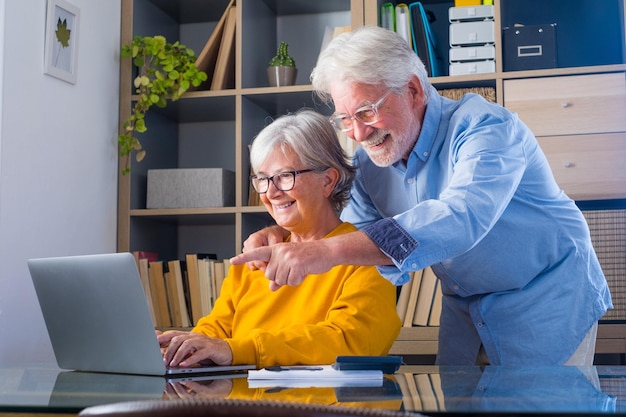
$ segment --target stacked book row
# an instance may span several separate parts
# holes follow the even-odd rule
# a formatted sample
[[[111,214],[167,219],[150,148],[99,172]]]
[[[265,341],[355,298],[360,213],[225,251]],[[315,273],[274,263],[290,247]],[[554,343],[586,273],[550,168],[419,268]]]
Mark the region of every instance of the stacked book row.
[[[433,77],[445,75],[443,69],[443,60],[438,51],[437,42],[431,23],[435,21],[435,17],[433,13],[425,9],[422,2],[417,2],[407,3],[399,3],[395,6],[393,2],[385,2],[380,5],[380,26],[398,33],[412,48],[424,63],[429,77]]]
[[[430,267],[412,273],[412,279],[401,287],[397,303],[397,312],[405,327],[422,326],[439,326],[439,322],[442,304],[442,295],[440,282]]]
[[[202,317],[210,313],[214,303],[219,295],[222,283],[227,273],[229,266],[228,260],[218,260],[214,254],[187,254],[184,260],[175,259],[166,261],[158,259],[157,254],[142,252],[133,252],[136,260],[139,272],[155,327],[160,328],[186,328],[191,327]]]

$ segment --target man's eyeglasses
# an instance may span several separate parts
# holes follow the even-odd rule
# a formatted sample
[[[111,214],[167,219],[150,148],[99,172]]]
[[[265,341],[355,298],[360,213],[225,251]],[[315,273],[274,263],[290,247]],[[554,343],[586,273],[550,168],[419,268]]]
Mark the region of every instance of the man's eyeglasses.
[[[394,89],[390,89],[380,98],[372,104],[360,107],[356,110],[352,116],[345,113],[333,114],[330,119],[331,122],[336,129],[344,132],[351,131],[353,127],[354,120],[357,120],[365,125],[373,125],[379,121],[379,116],[378,109],[389,96]]]
[[[289,191],[294,188],[296,175],[313,171],[316,171],[313,169],[303,169],[305,170],[287,171],[283,171],[271,176],[254,175],[250,177],[250,181],[257,193],[262,194],[268,192],[270,180],[272,182],[277,190],[284,191]]]

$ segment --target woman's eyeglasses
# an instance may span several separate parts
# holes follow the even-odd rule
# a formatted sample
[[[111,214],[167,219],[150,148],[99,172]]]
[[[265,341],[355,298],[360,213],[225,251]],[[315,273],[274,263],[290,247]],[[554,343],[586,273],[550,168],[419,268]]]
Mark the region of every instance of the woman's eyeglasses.
[[[313,169],[303,169],[305,170],[286,171],[280,172],[272,176],[254,175],[250,177],[250,181],[257,193],[262,194],[268,192],[270,180],[276,189],[282,191],[289,191],[294,188],[296,175],[313,171],[316,171]]]
[[[379,120],[379,116],[378,109],[394,90],[390,89],[380,98],[372,104],[360,107],[356,110],[352,116],[345,113],[333,114],[330,119],[331,122],[336,129],[344,132],[351,131],[353,128],[354,121],[357,120],[365,125],[371,125],[377,123]]]

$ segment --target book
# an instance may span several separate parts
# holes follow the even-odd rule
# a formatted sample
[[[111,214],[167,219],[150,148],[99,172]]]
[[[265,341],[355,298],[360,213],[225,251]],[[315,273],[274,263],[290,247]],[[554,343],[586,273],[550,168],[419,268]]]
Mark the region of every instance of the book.
[[[440,326],[440,318],[442,307],[442,292],[441,281],[437,280],[436,284],[436,288],[433,300],[433,302],[428,322],[428,326]]]
[[[404,317],[403,324],[404,327],[413,327],[413,320],[417,306],[417,302],[419,294],[420,289],[420,285],[423,273],[423,269],[412,273],[412,280],[411,289],[407,306],[406,313]]]
[[[157,252],[147,251],[133,251],[132,253],[136,260],[137,262],[141,259],[146,259],[151,262],[152,261],[156,261],[160,258]]]
[[[430,267],[426,267],[423,271],[415,313],[413,319],[413,325],[422,326],[427,326],[431,311],[437,282],[438,279]]]
[[[185,287],[182,270],[182,265],[180,260],[172,260],[168,262],[168,273],[166,281],[167,281],[168,295],[170,301],[172,321],[172,325],[178,327],[191,327],[191,322],[189,318],[185,293]]]
[[[198,269],[198,259],[203,259],[208,258],[217,259],[216,254],[204,253],[189,253],[185,255],[186,262],[187,278],[189,297],[191,325],[195,325],[200,318],[204,316],[203,311],[201,292]]]
[[[395,20],[395,5],[391,2],[383,2],[380,7],[380,26],[389,30],[395,31],[396,27]]]
[[[413,377],[413,373],[409,372],[397,374],[396,375],[397,378],[400,374],[403,378],[398,378],[398,386],[399,384],[402,391],[402,402],[404,405],[404,409],[408,411],[422,411],[422,402],[420,399],[419,393],[417,391],[417,387],[415,384],[415,378]],[[404,380],[404,384],[400,384],[400,380]]]
[[[443,74],[442,70],[443,62],[437,50],[437,43],[434,34],[430,25],[429,15],[424,8],[421,2],[415,2],[408,5],[410,13],[412,34],[413,48],[416,53],[422,60],[426,68],[429,77],[439,76]]]
[[[430,377],[428,373],[421,373],[417,374],[414,374],[414,378],[417,389],[419,399],[421,400],[422,406],[422,410],[425,412],[429,412],[438,411],[439,407],[438,401],[437,401],[434,390],[432,386]]]
[[[206,316],[211,312],[213,305],[213,285],[214,265],[215,259],[204,258],[202,259],[198,259],[198,272],[200,287],[201,302],[202,312],[202,316]]]
[[[156,321],[155,326],[162,328],[171,327],[172,325],[169,310],[166,287],[165,286],[163,261],[154,261],[149,263],[150,288],[152,289],[153,303],[155,310]]]
[[[227,10],[227,16],[225,22],[222,36],[215,65],[211,86],[211,90],[220,90],[235,87],[234,79],[235,65],[235,36],[237,9],[233,3]]]
[[[182,327],[180,310],[178,302],[178,291],[176,285],[174,276],[173,271],[170,271],[170,262],[164,262],[163,265],[164,270],[163,273],[164,278],[167,301],[169,309],[170,318],[171,322],[171,326],[179,328]]]
[[[220,18],[210,37],[206,43],[203,49],[198,56],[195,63],[197,68],[207,74],[207,80],[212,80],[214,72],[219,48],[221,41],[225,23],[230,7],[234,4],[234,0],[231,0],[228,4],[223,14]]]
[[[404,284],[400,288],[396,306],[396,310],[399,317],[403,320],[406,315],[412,284],[412,279],[410,281]]]
[[[412,41],[411,22],[410,13],[407,3],[398,3],[395,8],[395,17],[396,27],[395,31],[412,47]]]
[[[446,410],[445,403],[444,392],[442,386],[441,375],[438,373],[430,373],[429,376],[433,390],[438,406],[438,411],[442,412]]]
[[[153,323],[156,323],[156,317],[154,309],[153,298],[152,292],[150,286],[149,260],[145,258],[143,258],[138,260],[138,265],[139,273],[148,306]]]

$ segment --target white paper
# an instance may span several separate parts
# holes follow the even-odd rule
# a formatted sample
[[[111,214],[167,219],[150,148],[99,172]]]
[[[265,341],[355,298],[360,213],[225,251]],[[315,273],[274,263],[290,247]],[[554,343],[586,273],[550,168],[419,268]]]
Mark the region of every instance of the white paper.
[[[285,388],[312,388],[329,387],[333,388],[342,387],[383,387],[383,380],[373,379],[346,379],[333,378],[329,379],[307,379],[303,380],[291,379],[264,379],[248,380],[248,388],[267,388],[276,387]]]
[[[382,381],[384,373],[380,370],[335,370],[332,365],[322,365],[320,366],[291,366],[279,367],[283,370],[277,371],[272,371],[265,368],[258,370],[252,370],[248,371],[248,380],[299,380],[314,380],[327,381],[332,380],[336,381],[341,380],[378,380]]]

